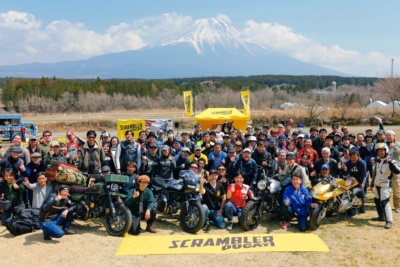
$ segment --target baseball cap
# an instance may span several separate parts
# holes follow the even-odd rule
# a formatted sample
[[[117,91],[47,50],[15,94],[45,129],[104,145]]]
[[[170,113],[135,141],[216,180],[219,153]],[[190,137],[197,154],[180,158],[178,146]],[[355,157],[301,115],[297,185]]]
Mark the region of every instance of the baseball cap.
[[[37,158],[42,157],[41,153],[38,152],[34,152],[31,156],[31,158]]]
[[[298,122],[297,127],[304,127],[304,124],[303,123],[299,123]]]
[[[286,158],[287,159],[294,159],[295,157],[296,156],[292,153],[287,153]]]
[[[235,144],[235,146],[241,146],[242,144],[240,141],[236,141]]]
[[[253,141],[255,141],[256,143],[257,139],[255,136],[250,136],[248,140],[248,142]]]
[[[228,151],[228,153],[232,153],[236,152],[235,148],[234,147],[230,147]]]
[[[157,134],[164,133],[164,131],[163,130],[159,130],[158,129]]]
[[[188,147],[184,147],[182,150],[182,152],[190,152],[190,149]]]
[[[59,142],[55,140],[56,141],[52,141],[51,143],[51,147],[53,147],[58,146],[59,148],[60,144]]]
[[[148,136],[148,138],[151,137],[157,137],[155,133],[152,131],[148,134],[147,138]]]
[[[72,131],[67,131],[66,136],[70,136],[74,135],[74,132]]]
[[[274,137],[270,137],[266,140],[269,142],[276,142],[276,139]]]
[[[245,148],[243,151],[243,153],[247,152],[251,153],[251,149],[249,148]]]
[[[157,148],[158,147],[157,143],[153,142],[150,142],[149,145],[150,148]]]
[[[226,134],[222,137],[225,139],[226,138],[230,138],[230,135],[228,134]]]
[[[196,145],[194,149],[195,150],[201,150],[201,146],[200,145]]]
[[[101,170],[102,172],[106,172],[111,171],[110,167],[106,165],[102,167]]]
[[[258,125],[257,127],[256,125],[255,130],[261,130],[261,129]]]
[[[299,133],[298,138],[304,138],[304,134],[300,134]]]
[[[252,126],[251,125],[247,125],[246,130],[248,128],[252,128]]]
[[[213,169],[209,171],[209,174],[218,174],[218,171],[215,169]]]
[[[169,151],[170,150],[169,146],[165,145],[162,147],[162,150],[166,150]]]
[[[66,190],[70,191],[70,187],[69,186],[65,184],[61,184],[58,189],[58,191],[61,191]]]
[[[10,150],[12,152],[22,153],[22,148],[18,146],[12,146]]]
[[[377,134],[385,134],[384,130],[381,129],[377,131]]]
[[[321,167],[321,171],[322,169],[326,169],[330,170],[330,168],[329,164],[323,164]]]

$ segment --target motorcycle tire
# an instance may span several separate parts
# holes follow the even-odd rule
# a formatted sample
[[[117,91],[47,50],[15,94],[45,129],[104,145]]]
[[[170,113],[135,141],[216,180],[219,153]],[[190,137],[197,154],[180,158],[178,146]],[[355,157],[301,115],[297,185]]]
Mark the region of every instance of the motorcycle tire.
[[[129,230],[132,224],[132,215],[129,209],[122,204],[115,204],[115,218],[112,218],[111,213],[111,212],[105,214],[105,227],[108,233],[113,236],[124,236]]]
[[[354,188],[352,194],[353,192],[353,196],[358,198],[358,200],[362,202],[363,198],[364,198],[364,194],[363,189],[359,188]],[[349,216],[353,216],[359,213],[360,207],[361,209],[362,203],[361,206],[353,207],[347,210],[347,215]]]
[[[256,215],[258,207],[258,203],[254,201],[249,201],[246,205],[242,210],[242,214],[240,218],[239,223],[243,230],[246,231],[252,230],[257,228],[260,222],[261,218],[261,213]]]
[[[312,232],[313,231],[317,230],[320,226],[323,219],[325,217],[324,206],[323,204],[319,204],[318,207],[313,210],[310,217],[309,228]]]
[[[203,207],[199,202],[195,200],[191,200],[190,202],[189,200],[188,210],[186,207],[186,203],[183,204],[181,210],[179,218],[180,220],[180,225],[182,229],[186,232],[191,233],[195,233],[199,231],[204,225],[205,221],[205,211]]]

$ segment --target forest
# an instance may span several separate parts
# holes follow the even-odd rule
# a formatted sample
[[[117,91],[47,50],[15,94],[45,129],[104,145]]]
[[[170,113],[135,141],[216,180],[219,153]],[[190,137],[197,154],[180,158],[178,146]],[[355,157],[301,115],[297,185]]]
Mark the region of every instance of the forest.
[[[95,79],[78,80],[43,77],[39,79],[13,78],[0,78],[0,85],[2,89],[1,100],[6,111],[44,113],[49,112],[53,113],[73,111],[82,112],[90,112],[121,109],[159,108],[169,109],[182,107],[182,91],[192,90],[197,96],[198,109],[216,106],[240,106],[240,100],[237,92],[244,90],[249,90],[257,96],[251,104],[261,108],[268,108],[286,101],[290,101],[291,97],[304,95],[305,99],[311,99],[307,95],[314,91],[330,90],[333,80],[337,83],[338,87],[347,88],[372,88],[379,78],[368,77],[312,76],[266,75],[243,77],[205,77],[159,80],[116,79],[104,80],[99,78]],[[357,96],[362,103],[362,96]],[[320,97],[315,100],[322,101]]]

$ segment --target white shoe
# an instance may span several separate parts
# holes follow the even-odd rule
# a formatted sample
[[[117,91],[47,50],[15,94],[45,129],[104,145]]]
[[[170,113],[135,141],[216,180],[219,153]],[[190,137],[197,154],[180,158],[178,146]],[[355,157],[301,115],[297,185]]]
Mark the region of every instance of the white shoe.
[[[395,211],[396,213],[400,213],[400,208],[396,208]]]

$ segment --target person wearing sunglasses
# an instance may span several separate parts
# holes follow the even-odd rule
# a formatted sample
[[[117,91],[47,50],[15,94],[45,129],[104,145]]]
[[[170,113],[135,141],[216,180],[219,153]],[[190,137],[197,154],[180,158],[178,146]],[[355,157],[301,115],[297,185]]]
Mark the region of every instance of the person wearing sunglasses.
[[[52,140],[52,134],[49,130],[45,130],[42,135],[41,143],[39,147],[39,151],[42,155],[42,159],[50,150],[50,148]]]
[[[105,158],[105,153],[102,147],[96,142],[96,138],[97,134],[94,130],[89,130],[87,133],[87,142],[79,149],[78,154],[78,158],[79,158],[78,162],[79,170],[86,173],[91,174],[96,174],[100,170],[103,165]]]
[[[138,179],[139,186],[129,192],[128,196],[125,202],[125,206],[129,208],[132,214],[133,220],[132,226],[130,230],[130,234],[136,235],[140,234],[141,230],[140,225],[140,220],[145,220],[147,224],[145,230],[151,233],[157,233],[157,231],[152,225],[156,217],[155,202],[153,194],[149,188],[147,188],[150,181],[150,178],[146,175],[140,175]]]

